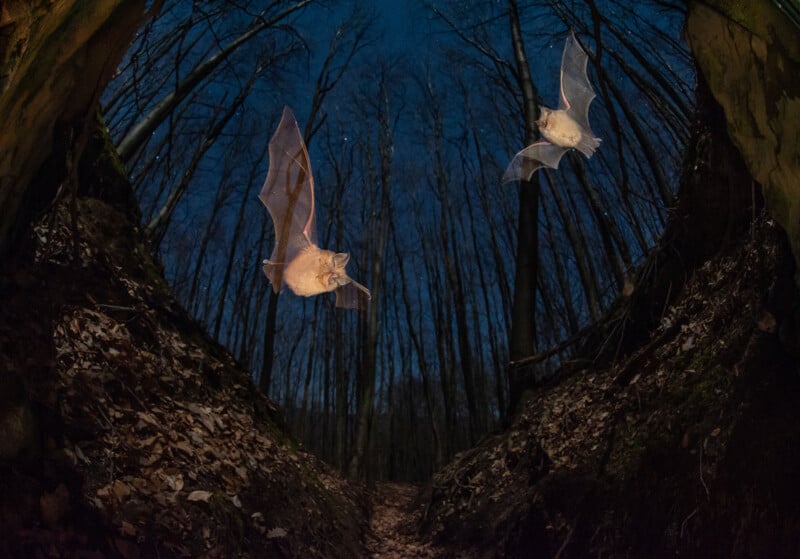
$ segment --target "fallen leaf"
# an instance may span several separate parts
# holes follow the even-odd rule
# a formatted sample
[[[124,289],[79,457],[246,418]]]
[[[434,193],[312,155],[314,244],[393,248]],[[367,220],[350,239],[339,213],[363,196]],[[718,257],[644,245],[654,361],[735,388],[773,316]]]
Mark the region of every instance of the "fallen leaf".
[[[190,493],[187,497],[188,501],[199,501],[208,502],[211,497],[213,493],[209,491],[199,490],[195,490]]]
[[[156,441],[160,436],[161,435],[156,435],[140,440],[139,440],[137,444],[135,445],[141,448],[148,447],[155,443]]]
[[[248,476],[247,469],[241,466],[235,468],[236,472],[243,481],[248,482]]]
[[[173,447],[183,452],[189,456],[194,456],[194,450],[190,444],[186,441],[182,440],[172,444]]]
[[[285,529],[278,527],[272,529],[267,532],[266,537],[269,539],[283,538],[287,536],[287,533]]]
[[[116,499],[121,502],[129,496],[130,496],[130,489],[127,484],[119,480],[115,480],[111,487],[111,491]]]
[[[139,463],[143,466],[150,466],[154,464],[159,461],[163,452],[163,446],[158,441],[153,447],[149,456],[145,456],[139,459]]]
[[[182,491],[184,484],[183,479],[181,473],[176,475],[167,475],[166,480],[167,484],[171,490],[176,491]]]
[[[137,412],[137,415],[141,421],[154,427],[160,430],[161,426],[159,423],[151,414],[143,412]]]
[[[120,528],[120,534],[127,536],[134,536],[136,533],[136,529],[133,524],[127,521],[123,521]]]

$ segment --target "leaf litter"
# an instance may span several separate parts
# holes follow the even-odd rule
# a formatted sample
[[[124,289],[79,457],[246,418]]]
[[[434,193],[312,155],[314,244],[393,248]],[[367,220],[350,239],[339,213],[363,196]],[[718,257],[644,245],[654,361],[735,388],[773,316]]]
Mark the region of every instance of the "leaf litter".
[[[61,474],[51,473],[38,482],[47,487],[60,475],[72,481],[43,488],[37,514],[46,523],[32,529],[25,510],[3,530],[12,530],[10,553],[49,554],[66,540],[73,542],[52,556],[191,557],[300,557],[359,556],[363,551],[361,539],[367,529],[366,500],[362,488],[348,482],[285,435],[277,407],[255,389],[245,371],[178,307],[162,280],[155,281],[141,271],[150,268],[143,245],[131,246],[141,235],[118,212],[95,200],[80,200],[78,261],[73,261],[68,214],[62,205],[54,219],[43,219],[36,227],[35,259],[24,273],[48,284],[43,305],[54,310],[51,323],[42,329],[53,349],[52,376],[31,389],[40,405],[46,407],[59,428],[47,432],[47,451],[42,461],[59,465]],[[93,528],[81,527],[69,511],[82,510],[98,518]],[[9,307],[8,320],[37,320],[26,315],[22,299]],[[108,239],[108,230],[122,227],[120,239]],[[0,326],[3,335],[13,330],[13,324]],[[64,534],[76,534],[71,541]]]

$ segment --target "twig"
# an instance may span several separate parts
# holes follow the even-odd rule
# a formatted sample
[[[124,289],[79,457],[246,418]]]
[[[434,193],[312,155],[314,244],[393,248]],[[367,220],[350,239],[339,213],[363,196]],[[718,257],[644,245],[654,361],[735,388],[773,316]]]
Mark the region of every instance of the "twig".
[[[710,502],[710,493],[707,485],[704,480],[703,476],[702,459],[702,443],[700,446],[700,452],[699,456],[700,462],[700,480],[703,487],[706,493],[707,497],[707,498]]]
[[[612,386],[617,385],[626,385],[632,379],[636,372],[644,362],[652,356],[654,352],[679,333],[684,320],[677,320],[674,324],[667,328],[660,334],[651,340],[639,353],[632,357],[622,369],[615,377]]]
[[[96,303],[96,306],[111,310],[126,311],[137,312],[138,308],[127,306],[121,306],[108,304]]]
[[[563,350],[579,341],[590,331],[597,326],[597,323],[592,323],[579,331],[571,337],[557,345],[545,351],[523,358],[509,362],[510,368],[515,368],[538,363]]]
[[[575,530],[577,523],[577,517],[575,522],[569,531],[565,539],[555,554],[554,559],[559,559],[569,543]]]
[[[696,515],[699,510],[699,507],[696,507],[684,520],[681,525],[680,538],[683,538],[685,528],[688,522],[692,517]]]

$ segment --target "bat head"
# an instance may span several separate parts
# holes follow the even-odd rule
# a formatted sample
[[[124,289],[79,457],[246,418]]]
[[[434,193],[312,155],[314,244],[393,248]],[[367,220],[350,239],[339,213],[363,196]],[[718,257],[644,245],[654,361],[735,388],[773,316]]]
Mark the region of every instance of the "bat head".
[[[348,253],[334,253],[330,251],[322,251],[322,256],[320,261],[321,269],[320,279],[322,283],[331,289],[348,284],[351,280],[345,271],[350,258]]]
[[[535,123],[539,130],[547,130],[550,124],[550,116],[553,111],[545,106],[540,106],[540,118]]]

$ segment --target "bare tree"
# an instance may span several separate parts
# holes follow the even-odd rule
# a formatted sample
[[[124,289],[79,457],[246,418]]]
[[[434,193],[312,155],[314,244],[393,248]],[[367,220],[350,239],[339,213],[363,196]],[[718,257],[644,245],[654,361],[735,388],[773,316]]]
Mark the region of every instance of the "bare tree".
[[[299,0],[289,6],[278,10],[271,14],[270,9],[276,7],[277,3],[273,3],[269,8],[255,15],[248,28],[233,40],[196,66],[183,78],[177,83],[175,89],[166,94],[147,114],[138,119],[138,123],[118,141],[118,152],[123,161],[129,161],[135,153],[176,107],[183,100],[205,79],[236,50],[265,30],[272,28],[292,14],[310,4],[312,0]]]
[[[377,118],[378,138],[379,173],[380,195],[373,213],[373,224],[370,229],[375,235],[373,240],[370,287],[373,301],[368,310],[364,361],[359,377],[354,449],[348,465],[348,476],[354,479],[363,476],[363,467],[370,435],[374,396],[377,364],[378,316],[383,288],[383,270],[384,252],[389,230],[388,225],[391,208],[392,162],[394,149],[392,113],[388,88],[391,77],[388,63],[383,63],[377,70],[377,95],[375,99],[364,99],[369,103]]]
[[[145,230],[155,250],[157,250],[163,238],[173,214],[181,198],[185,193],[203,157],[223,132],[230,121],[237,113],[249,94],[260,72],[260,67],[257,67],[250,77],[247,83],[234,100],[228,107],[212,128],[201,140],[188,166],[184,171],[180,181],[170,192],[164,204],[146,226]]]
[[[539,261],[538,219],[539,211],[539,177],[537,173],[530,181],[521,181],[519,187],[519,209],[516,266],[509,351],[511,362],[535,352],[536,328],[536,289]],[[538,131],[535,124],[538,117],[538,93],[531,76],[523,39],[518,8],[515,0],[508,0],[508,14],[517,84],[522,94],[523,119],[525,126],[524,146],[535,142]],[[509,409],[513,412],[524,388],[528,386],[533,374],[531,370],[519,367],[509,367]]]

